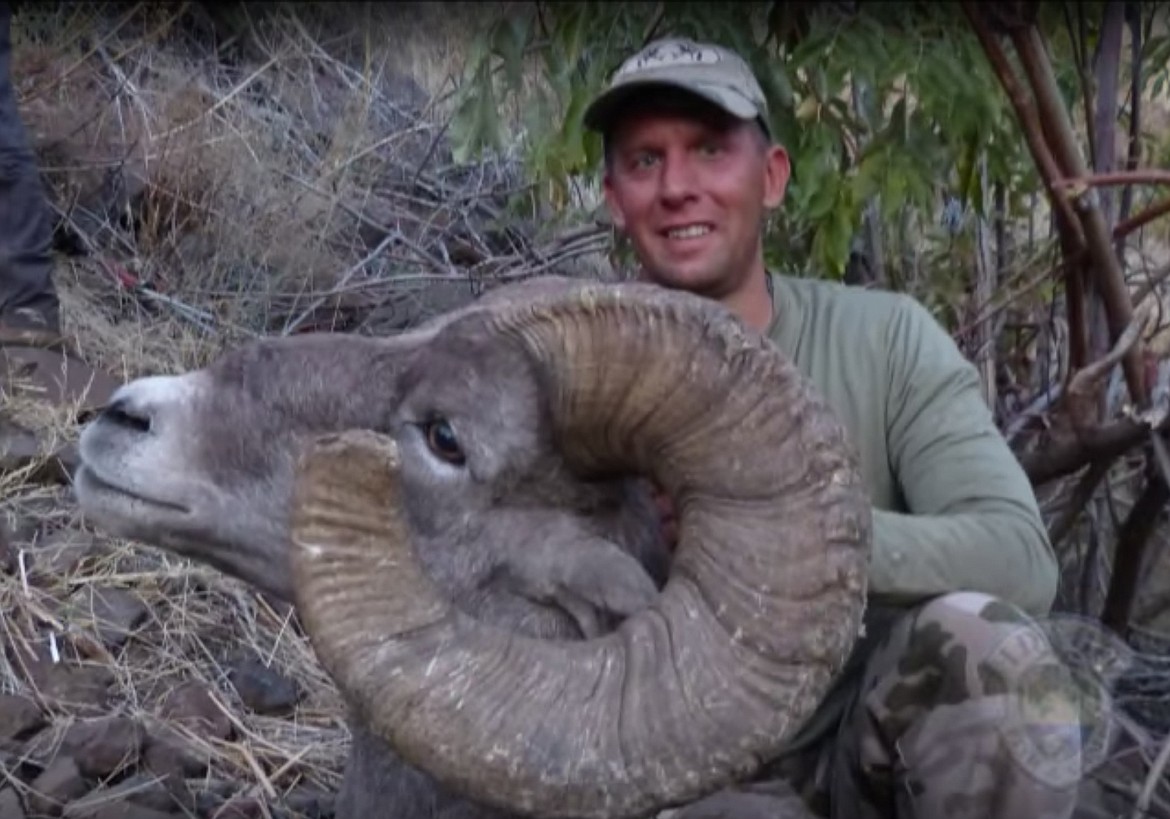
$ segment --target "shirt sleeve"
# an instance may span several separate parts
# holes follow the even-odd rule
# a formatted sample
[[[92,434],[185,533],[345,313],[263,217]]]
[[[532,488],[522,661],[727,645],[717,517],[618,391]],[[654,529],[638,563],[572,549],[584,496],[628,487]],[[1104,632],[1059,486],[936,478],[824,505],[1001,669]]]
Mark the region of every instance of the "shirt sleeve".
[[[932,596],[959,590],[983,592],[1015,604],[1034,614],[1047,613],[1055,599],[1059,570],[1030,482],[996,426],[983,397],[977,370],[962,355],[954,341],[921,304],[905,296],[890,322],[887,340],[889,383],[887,398],[888,452],[908,514],[875,509],[871,588],[875,601],[908,604]]]

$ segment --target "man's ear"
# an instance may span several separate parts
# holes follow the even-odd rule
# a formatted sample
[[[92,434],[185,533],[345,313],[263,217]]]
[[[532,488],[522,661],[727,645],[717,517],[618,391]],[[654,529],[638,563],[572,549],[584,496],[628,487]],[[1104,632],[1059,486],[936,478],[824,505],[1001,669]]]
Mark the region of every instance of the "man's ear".
[[[606,169],[603,175],[603,191],[607,207],[612,221],[616,229],[620,231],[624,229],[626,222],[625,217],[616,193],[614,187],[611,170]]]
[[[765,189],[764,203],[767,208],[772,209],[778,208],[784,198],[791,171],[789,156],[782,146],[773,144],[768,147],[765,157]]]

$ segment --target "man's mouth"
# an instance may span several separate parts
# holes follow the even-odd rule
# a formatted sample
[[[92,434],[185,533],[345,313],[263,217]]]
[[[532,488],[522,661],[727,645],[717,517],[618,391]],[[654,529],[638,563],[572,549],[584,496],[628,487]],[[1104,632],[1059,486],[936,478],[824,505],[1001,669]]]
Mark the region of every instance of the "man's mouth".
[[[712,232],[712,227],[707,224],[693,224],[669,229],[664,233],[668,239],[677,240],[681,240],[699,238]]]

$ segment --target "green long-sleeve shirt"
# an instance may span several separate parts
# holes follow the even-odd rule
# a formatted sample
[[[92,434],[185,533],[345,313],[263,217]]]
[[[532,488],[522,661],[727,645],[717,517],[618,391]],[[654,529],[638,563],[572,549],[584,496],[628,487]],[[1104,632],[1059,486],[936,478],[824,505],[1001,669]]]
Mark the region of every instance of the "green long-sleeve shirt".
[[[874,508],[874,537],[870,584],[873,603],[901,606],[954,590],[983,591],[1037,614],[1047,613],[1057,592],[1058,566],[1029,481],[995,425],[981,393],[979,376],[942,327],[920,303],[902,294],[861,289],[828,282],[773,275],[775,316],[767,333],[829,401],[853,437]]]

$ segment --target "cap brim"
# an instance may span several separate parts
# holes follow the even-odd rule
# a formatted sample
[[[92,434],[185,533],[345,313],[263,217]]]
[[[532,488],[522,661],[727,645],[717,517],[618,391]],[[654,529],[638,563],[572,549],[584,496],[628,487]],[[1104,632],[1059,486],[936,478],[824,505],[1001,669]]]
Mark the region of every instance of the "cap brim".
[[[750,100],[723,87],[701,83],[656,78],[644,80],[631,81],[611,88],[599,95],[586,109],[583,116],[583,125],[591,130],[601,132],[607,131],[617,113],[633,100],[655,90],[670,89],[688,92],[714,105],[740,119],[749,120],[759,119],[766,131],[768,126],[761,112]]]

